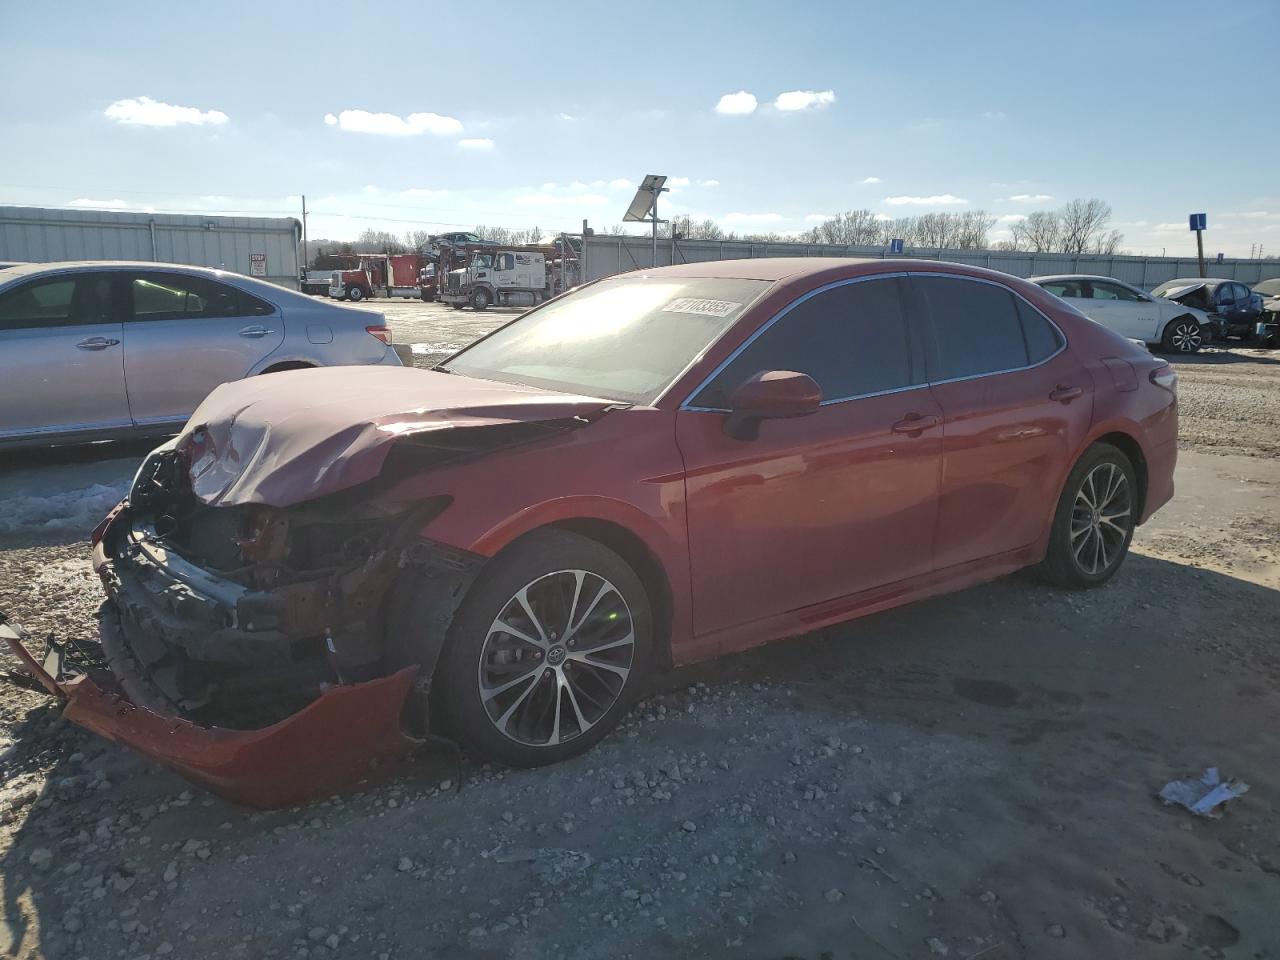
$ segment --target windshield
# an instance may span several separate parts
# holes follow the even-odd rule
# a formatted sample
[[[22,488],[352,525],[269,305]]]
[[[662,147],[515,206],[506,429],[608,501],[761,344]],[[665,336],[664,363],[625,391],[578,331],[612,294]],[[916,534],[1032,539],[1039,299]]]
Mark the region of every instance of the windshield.
[[[736,279],[632,276],[604,280],[568,294],[521,317],[442,364],[440,369],[473,377],[510,382],[640,404],[651,404],[697,357],[742,315],[743,311],[771,285],[766,281]]]

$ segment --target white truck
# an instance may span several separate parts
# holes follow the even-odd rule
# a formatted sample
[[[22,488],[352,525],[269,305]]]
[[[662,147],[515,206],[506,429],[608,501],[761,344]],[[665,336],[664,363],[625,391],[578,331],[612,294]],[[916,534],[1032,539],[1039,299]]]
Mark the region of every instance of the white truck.
[[[467,245],[462,260],[465,265],[445,273],[443,288],[439,292],[439,299],[457,309],[469,306],[477,310],[484,310],[491,306],[532,307],[551,296],[545,252],[540,249],[513,247]]]

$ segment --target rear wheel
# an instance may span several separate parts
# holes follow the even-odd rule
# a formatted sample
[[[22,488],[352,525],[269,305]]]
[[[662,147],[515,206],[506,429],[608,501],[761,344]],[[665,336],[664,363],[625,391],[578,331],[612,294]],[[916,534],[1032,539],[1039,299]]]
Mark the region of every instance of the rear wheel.
[[[1206,341],[1205,329],[1192,317],[1185,316],[1173,319],[1166,327],[1161,341],[1164,351],[1172,353],[1196,353]]]
[[[586,751],[610,731],[625,713],[648,669],[652,643],[650,603],[639,577],[621,557],[595,541],[564,531],[546,531],[521,540],[491,562],[468,594],[450,629],[432,689],[439,690],[443,719],[455,735],[483,753],[519,767],[559,761]]]
[[[1076,464],[1068,478],[1055,513],[1048,549],[1039,570],[1050,583],[1069,588],[1092,588],[1107,582],[1119,568],[1128,550],[1137,520],[1138,494],[1135,471],[1125,454],[1111,444],[1099,443],[1089,449]]]

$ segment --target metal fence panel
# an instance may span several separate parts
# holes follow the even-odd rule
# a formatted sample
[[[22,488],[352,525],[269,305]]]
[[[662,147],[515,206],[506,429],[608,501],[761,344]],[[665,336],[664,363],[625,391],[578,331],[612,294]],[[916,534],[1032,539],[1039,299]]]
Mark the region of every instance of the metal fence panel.
[[[133,213],[127,212],[24,207],[0,207],[0,261],[129,260],[178,263],[217,268],[251,275],[251,254],[265,255],[266,280],[297,289],[299,270],[298,244],[301,224],[293,218],[263,218]]]
[[[1021,277],[1074,273],[1109,276],[1148,290],[1170,279],[1199,276],[1195,258],[1121,256],[974,250],[908,249],[902,257],[956,262],[993,269]],[[659,239],[657,265],[765,257],[840,257],[887,258],[885,248],[806,243]],[[648,237],[592,235],[584,240],[585,261],[584,279],[591,280],[653,266],[652,240]],[[1225,259],[1223,263],[1207,262],[1207,272],[1210,277],[1224,277],[1250,284],[1280,276],[1280,260]]]

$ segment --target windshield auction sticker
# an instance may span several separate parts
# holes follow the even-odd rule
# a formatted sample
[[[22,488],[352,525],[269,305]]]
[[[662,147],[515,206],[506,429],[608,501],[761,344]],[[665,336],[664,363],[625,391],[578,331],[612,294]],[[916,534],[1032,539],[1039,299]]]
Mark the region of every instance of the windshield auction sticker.
[[[679,298],[672,301],[663,308],[663,312],[672,312],[701,315],[722,318],[727,317],[743,305],[741,303],[714,299],[694,298]]]

